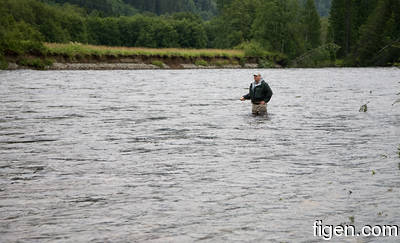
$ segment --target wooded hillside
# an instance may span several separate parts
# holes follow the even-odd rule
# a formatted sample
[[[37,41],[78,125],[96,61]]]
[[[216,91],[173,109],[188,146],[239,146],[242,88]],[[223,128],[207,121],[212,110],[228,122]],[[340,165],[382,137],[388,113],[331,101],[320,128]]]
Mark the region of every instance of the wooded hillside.
[[[274,53],[283,56],[296,66],[359,65],[391,65],[399,61],[400,19],[400,2],[396,0],[332,0],[329,19],[319,17],[317,5],[322,9],[328,9],[330,1],[298,0],[183,0],[176,1],[164,0],[75,0],[0,0],[0,59],[4,60],[4,56],[40,52],[45,49],[41,42],[65,43],[76,42],[97,45],[163,48],[216,48],[244,50],[247,56],[264,57]]]

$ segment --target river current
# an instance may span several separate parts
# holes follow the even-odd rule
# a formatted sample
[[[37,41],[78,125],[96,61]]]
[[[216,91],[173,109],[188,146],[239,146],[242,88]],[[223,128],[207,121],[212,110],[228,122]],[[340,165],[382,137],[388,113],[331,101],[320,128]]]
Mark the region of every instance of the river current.
[[[400,70],[393,68],[329,69],[220,70],[66,71],[0,71],[0,242],[321,242],[322,238],[314,237],[312,226],[317,219],[326,224],[349,224],[353,221],[356,226],[384,224],[400,224],[400,160],[398,152],[400,144],[400,103],[393,104],[400,96]],[[274,92],[266,117],[251,116],[251,104],[238,99],[248,91],[253,73],[260,71]],[[332,240],[339,242],[399,242],[397,237],[339,237]],[[358,111],[364,103],[368,106],[366,112]]]

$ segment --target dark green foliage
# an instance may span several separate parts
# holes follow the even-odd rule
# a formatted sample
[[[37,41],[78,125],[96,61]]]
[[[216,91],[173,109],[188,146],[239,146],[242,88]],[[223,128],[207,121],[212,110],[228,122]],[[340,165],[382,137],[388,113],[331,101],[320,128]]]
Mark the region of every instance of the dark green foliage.
[[[150,12],[155,13],[158,15],[175,13],[176,12],[190,12],[195,13],[201,16],[205,19],[209,19],[216,14],[217,7],[215,0],[124,0],[126,3],[143,12]]]
[[[8,63],[5,59],[3,55],[0,55],[0,70],[3,70],[8,68]]]
[[[207,66],[210,64],[208,62],[202,59],[198,59],[200,60],[196,60],[195,63],[196,66]]]
[[[339,52],[340,58],[348,54],[350,50],[351,44],[355,42],[351,38],[352,30],[351,11],[349,11],[353,0],[333,0],[331,10],[330,21],[330,25],[332,29],[333,33],[334,43],[338,44],[342,48]]]
[[[51,6],[40,2],[36,0],[20,0],[16,1],[12,0],[0,0],[1,11],[6,15],[11,15],[18,22],[24,22],[34,29],[40,32],[44,38],[45,41],[52,42],[59,42],[76,41],[83,42],[87,41],[86,38],[85,19],[79,9],[70,5],[60,6]]]
[[[159,15],[167,13],[180,12],[184,12],[189,11],[194,12],[196,8],[196,6],[193,0],[125,0],[125,2],[137,8],[142,11],[146,11],[155,13]]]
[[[385,65],[395,63],[400,56],[400,53],[398,45],[400,40],[400,2],[397,0],[333,0],[330,19],[331,33],[333,41],[341,47],[338,54],[340,58],[345,58],[347,63],[354,65]]]
[[[87,20],[87,25],[89,36],[89,43],[93,44],[115,46],[136,46],[158,48],[172,47],[193,48],[204,48],[207,44],[207,35],[202,20],[192,14],[183,13],[169,17],[153,17],[141,15],[137,15],[130,17],[110,18],[90,17]]]
[[[45,53],[45,49],[42,43],[43,37],[40,32],[28,24],[20,20],[17,21],[7,8],[6,4],[0,4],[0,69],[4,69],[8,67],[8,63],[5,58],[7,56],[16,56],[21,55],[26,53],[36,55],[41,55]]]
[[[202,21],[195,16],[187,14],[185,15],[179,15],[172,17],[153,17],[141,15],[137,15],[130,17],[111,18],[89,17],[87,21],[87,25],[89,36],[89,43],[101,45],[120,46],[135,46],[159,48],[170,47],[197,48],[204,48],[207,44],[207,35]]]
[[[55,42],[62,43],[75,42],[99,45],[132,47],[137,46],[159,48],[175,47],[180,48],[238,48],[244,50],[247,57],[262,57],[269,61],[278,61],[270,58],[273,54],[282,63],[286,63],[290,60],[296,61],[301,56],[303,66],[318,66],[338,64],[343,65],[393,65],[400,62],[400,0],[178,0],[4,0],[0,0],[0,62],[3,67],[7,56],[16,56],[25,54],[46,55],[46,50],[41,42]],[[329,20],[325,18],[321,22],[318,12],[325,17],[328,8],[331,8]],[[327,45],[336,47],[328,50]],[[337,46],[341,48],[336,54]]]
[[[210,34],[215,38],[213,41],[212,45],[218,48],[231,48],[238,45],[243,42],[252,40],[252,25],[256,18],[257,9],[260,5],[260,0],[235,0],[228,4],[224,3],[225,8],[222,11],[221,15],[210,24],[215,26],[213,29],[214,33]]]
[[[87,25],[89,36],[89,42],[93,44],[104,45],[114,46],[118,46],[122,44],[121,41],[121,33],[119,29],[119,24],[118,19],[114,18],[89,17],[87,21]]]
[[[2,22],[1,28],[8,28],[7,32],[1,29],[0,34],[2,46],[8,45],[7,49],[18,54],[26,51],[22,45],[29,45],[24,41],[33,39],[40,41],[63,43],[72,41],[99,45],[120,46],[136,46],[160,48],[167,47],[202,48],[207,47],[208,39],[203,20],[197,15],[189,13],[182,13],[161,17],[142,15],[138,14],[130,17],[101,17],[95,14],[88,15],[81,9],[68,4],[60,5],[54,4],[50,5],[37,0],[0,0],[0,7]],[[92,9],[96,6],[110,8],[116,4],[110,0],[104,1],[67,1],[63,0],[53,1],[46,2],[70,2],[85,6]],[[0,53],[9,54],[4,52],[4,46]],[[195,2],[201,4],[202,0]]]
[[[250,57],[255,57],[266,56],[268,53],[268,51],[259,43],[255,41],[251,41],[253,42],[244,42],[238,46],[236,48],[244,50],[245,54],[245,56]]]
[[[339,51],[339,57],[344,57],[349,55],[354,49],[357,44],[359,37],[359,29],[366,21],[368,17],[375,8],[377,0],[333,0],[331,10],[330,23],[332,30],[333,41],[341,47]]]
[[[160,68],[164,68],[164,63],[163,62],[158,60],[154,60],[153,62],[152,60],[152,65],[154,65]]]
[[[204,26],[200,23],[193,22],[186,19],[182,20],[174,23],[174,29],[175,29],[177,33],[177,37],[178,45],[179,47],[188,48],[205,48],[207,45],[207,35]]]
[[[354,55],[360,65],[384,65],[388,63],[394,63],[399,60],[400,54],[400,2],[396,0],[380,0],[377,6],[366,22],[360,29],[361,36],[359,41],[359,45]]]
[[[230,1],[218,1],[221,15],[212,21],[206,28],[211,46],[221,48],[231,48],[237,46],[245,46],[247,49],[251,46],[255,48],[254,52],[258,52],[260,45],[263,50],[270,52],[279,52],[284,54],[291,58],[301,55],[308,49],[317,48],[321,43],[321,26],[320,19],[313,0],[304,1],[294,0],[234,0]],[[241,45],[241,43],[252,43],[249,45]]]
[[[230,5],[233,1],[234,0],[216,0],[217,6],[217,8],[220,10],[218,11],[222,11]]]
[[[303,10],[303,14],[304,36],[304,40],[306,44],[306,49],[311,49],[316,48],[321,45],[321,24],[319,15],[318,15],[316,7],[314,3],[314,0],[306,0],[306,2]]]
[[[254,39],[263,44],[269,51],[280,52],[285,54],[292,58],[300,54],[304,51],[304,32],[298,31],[304,27],[300,24],[303,23],[299,5],[297,0],[289,0],[285,1],[277,0],[271,0],[258,7],[257,16],[252,26]]]
[[[97,14],[107,16],[122,16],[120,15],[130,16],[136,14],[138,11],[132,6],[126,3],[122,0],[44,0],[44,2],[53,3],[58,3],[62,4],[67,3],[79,6],[85,9],[89,13]]]
[[[145,24],[146,27],[140,29],[139,36],[136,42],[136,46],[140,46],[158,48],[173,47],[177,47],[179,46],[177,42],[178,35],[172,24],[168,22],[164,21],[160,19],[149,19]]]

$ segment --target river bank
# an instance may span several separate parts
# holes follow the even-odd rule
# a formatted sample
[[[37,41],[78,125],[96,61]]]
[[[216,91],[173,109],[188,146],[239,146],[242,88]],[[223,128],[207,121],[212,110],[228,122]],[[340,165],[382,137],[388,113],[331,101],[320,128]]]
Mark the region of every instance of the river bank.
[[[308,60],[313,55],[311,51],[308,56],[302,56],[299,64],[297,59],[289,61],[287,57],[281,54],[264,52],[256,54],[249,54],[248,51],[240,50],[218,49],[206,49],[152,48],[141,48],[98,46],[75,43],[61,44],[59,43],[44,43],[42,46],[36,47],[24,53],[11,53],[5,56],[1,61],[1,69],[13,70],[24,69],[49,70],[137,70],[160,69],[239,69],[243,68],[247,69],[258,68],[312,68],[335,67],[353,67],[349,63],[344,60],[339,59],[333,60],[325,60],[315,63]],[[398,62],[391,65],[399,67]]]
[[[285,67],[287,60],[282,56],[278,54],[269,54],[265,56],[246,56],[244,51],[240,50],[206,49],[181,49],[169,48],[163,49],[141,48],[115,47],[86,45],[78,43],[61,44],[51,43],[44,43],[44,50],[22,55],[10,55],[6,56],[7,70],[26,69],[53,70],[115,70],[160,69],[218,69],[225,68],[229,69],[266,67],[271,68],[278,68]]]
[[[136,70],[159,69],[237,69],[244,68],[248,69],[260,67],[256,59],[250,61],[253,61],[240,64],[240,60],[234,59],[227,59],[223,57],[217,58],[206,58],[186,59],[175,57],[149,57],[151,58],[141,56],[121,57],[109,57],[100,59],[100,60],[94,57],[86,57],[73,60],[66,59],[62,56],[51,56],[52,59],[40,57],[31,56],[25,57],[23,62],[14,59],[9,62],[7,70],[31,69],[46,70]],[[278,68],[283,67],[276,63],[275,67]]]

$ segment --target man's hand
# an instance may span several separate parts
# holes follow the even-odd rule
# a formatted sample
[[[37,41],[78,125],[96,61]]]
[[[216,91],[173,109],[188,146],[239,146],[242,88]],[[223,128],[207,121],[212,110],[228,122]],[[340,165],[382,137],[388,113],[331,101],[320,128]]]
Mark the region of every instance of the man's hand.
[[[260,104],[263,105],[265,104],[265,101],[261,101]]]
[[[243,97],[240,98],[241,101],[245,101],[246,99]]]

